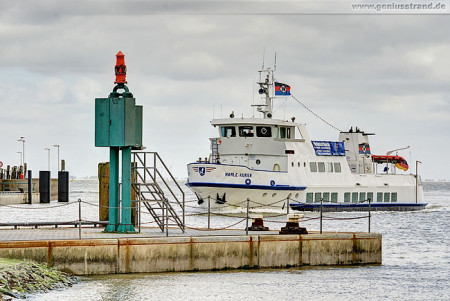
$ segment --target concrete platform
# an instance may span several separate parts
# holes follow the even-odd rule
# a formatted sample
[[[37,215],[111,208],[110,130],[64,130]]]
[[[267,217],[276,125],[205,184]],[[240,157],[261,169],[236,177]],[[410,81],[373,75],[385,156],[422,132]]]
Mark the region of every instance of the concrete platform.
[[[307,235],[279,235],[277,231],[250,232],[247,236],[244,230],[201,231],[191,229],[184,233],[176,229],[171,229],[169,238],[157,228],[143,228],[142,233],[130,234],[103,233],[103,228],[82,228],[82,239],[79,239],[78,228],[4,229],[0,230],[0,258],[27,259],[46,263],[50,266],[79,275],[126,273],[175,272],[252,268],[279,268],[299,266],[316,266],[325,265],[329,266],[381,264],[382,256],[382,235],[377,233],[311,233]]]

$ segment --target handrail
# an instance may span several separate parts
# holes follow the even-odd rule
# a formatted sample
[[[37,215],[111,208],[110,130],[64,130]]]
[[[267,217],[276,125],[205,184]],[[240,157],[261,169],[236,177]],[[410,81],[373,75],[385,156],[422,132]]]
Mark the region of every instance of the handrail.
[[[135,174],[134,178],[137,183],[133,183],[136,187],[137,185],[146,187],[145,191],[140,190],[135,192],[140,194],[145,207],[149,210],[151,214],[158,222],[158,224],[163,231],[164,225],[162,221],[165,218],[160,219],[158,214],[155,213],[154,210],[164,209],[165,205],[161,203],[167,204],[167,209],[184,232],[185,224],[185,194],[175,178],[157,152],[153,152],[133,151],[133,163],[132,170]],[[183,212],[182,221],[180,218],[166,196],[164,191],[168,192],[169,196],[174,199]],[[163,176],[162,172],[168,173],[168,179],[172,179],[181,194],[182,200],[180,200],[180,196],[178,196]],[[144,193],[149,193],[154,200],[158,203],[159,208],[153,208],[149,203],[145,202],[146,196],[145,198]],[[162,165],[163,169],[158,168],[158,164]],[[163,188],[157,183],[163,183],[164,190]],[[148,155],[153,157],[153,161],[151,158],[147,158]],[[150,166],[147,166],[148,162]]]

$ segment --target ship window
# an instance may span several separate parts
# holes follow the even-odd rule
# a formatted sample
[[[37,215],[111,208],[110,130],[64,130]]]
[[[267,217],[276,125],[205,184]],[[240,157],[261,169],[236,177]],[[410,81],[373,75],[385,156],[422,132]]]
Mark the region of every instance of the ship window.
[[[280,134],[280,138],[286,138],[286,127],[281,127],[279,128]]]
[[[391,202],[397,202],[397,193],[392,193],[391,196]]]
[[[341,166],[339,162],[335,163],[334,164],[334,171],[338,173],[342,172],[341,171]]]
[[[358,193],[357,192],[353,192],[352,195],[352,201],[353,203],[357,203],[358,201]]]
[[[253,130],[253,126],[239,126],[239,136],[242,137],[253,137],[254,135]]]
[[[323,192],[323,202],[329,202],[329,198],[330,194],[329,192],[325,192],[324,194]]]
[[[384,193],[384,202],[389,202],[390,200],[390,193]]]
[[[383,193],[379,192],[377,194],[377,202],[382,202],[383,200]]]
[[[271,127],[269,126],[256,126],[256,133],[257,137],[271,137],[272,135]]]
[[[222,137],[236,137],[236,131],[234,126],[223,126],[222,125],[221,130]]]
[[[329,173],[333,172],[333,163],[331,162],[327,162],[326,165],[327,172],[331,172]]]
[[[344,195],[344,202],[350,202],[350,193],[349,192],[345,192]]]
[[[318,171],[321,172],[325,172],[325,163],[323,162],[318,162]]]
[[[321,197],[321,193],[320,192],[316,192],[315,195],[315,202],[320,202]]]
[[[294,136],[293,138],[297,139],[301,139],[303,138],[301,134],[301,132],[300,132],[298,127],[294,127]]]
[[[291,137],[291,128],[289,127],[280,127],[279,130],[279,137],[285,139],[290,139]]]
[[[359,201],[361,202],[365,201],[365,193],[364,192],[360,192],[359,197]]]
[[[306,202],[308,203],[312,203],[313,201],[313,193],[307,193],[306,196]]]
[[[337,203],[338,193],[331,193],[331,202],[333,203]]]
[[[311,172],[317,172],[317,166],[316,162],[310,162],[310,168]]]
[[[371,199],[370,200],[372,203],[374,201],[373,197],[373,193],[372,192],[368,192],[367,195],[367,199]]]

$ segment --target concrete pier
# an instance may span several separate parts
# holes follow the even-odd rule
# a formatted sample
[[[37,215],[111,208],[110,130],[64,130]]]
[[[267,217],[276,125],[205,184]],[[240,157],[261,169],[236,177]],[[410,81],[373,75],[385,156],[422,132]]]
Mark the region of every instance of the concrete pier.
[[[332,233],[301,235],[265,234],[247,235],[153,237],[139,237],[127,238],[119,235],[105,234],[112,238],[92,239],[6,241],[0,242],[0,257],[20,259],[28,259],[46,263],[52,267],[78,275],[130,273],[175,272],[252,268],[278,268],[308,266],[342,266],[349,265],[382,264],[382,235],[375,233]],[[1,230],[5,231],[21,231],[19,230]],[[26,229],[31,232],[36,230]]]

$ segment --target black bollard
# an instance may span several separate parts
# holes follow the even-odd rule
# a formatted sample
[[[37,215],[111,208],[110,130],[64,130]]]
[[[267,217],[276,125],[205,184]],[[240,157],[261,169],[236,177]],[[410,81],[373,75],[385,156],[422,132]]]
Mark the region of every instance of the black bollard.
[[[28,203],[31,204],[32,204],[32,195],[33,191],[32,190],[32,171],[30,170],[28,170]]]
[[[50,171],[40,171],[39,174],[39,187],[40,199],[40,203],[50,203],[50,192],[51,194],[50,185]]]
[[[68,202],[69,200],[69,172],[65,171],[59,171],[58,174],[58,202]]]

